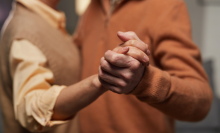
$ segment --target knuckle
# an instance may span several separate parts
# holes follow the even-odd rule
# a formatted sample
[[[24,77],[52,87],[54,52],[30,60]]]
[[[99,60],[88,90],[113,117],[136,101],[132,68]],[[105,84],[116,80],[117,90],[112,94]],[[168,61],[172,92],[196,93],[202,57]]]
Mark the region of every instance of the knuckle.
[[[135,45],[135,40],[129,40],[128,43],[130,45]]]
[[[133,61],[131,67],[132,70],[137,70],[140,66],[141,63],[138,61]]]
[[[100,66],[102,69],[106,69],[108,67],[108,63],[106,61],[102,61],[100,65]]]
[[[104,72],[103,74],[102,70],[99,70],[98,76],[101,78],[105,77],[104,76]]]
[[[105,52],[104,56],[105,58],[111,55],[111,51],[109,50]]]
[[[104,58],[103,56],[100,60],[100,66],[103,62],[104,60]]]
[[[138,44],[136,42],[138,41],[134,40],[131,40],[131,45],[135,47],[138,47]]]
[[[141,57],[145,56],[143,54],[143,51],[138,51],[140,52],[136,52],[137,56]]]
[[[119,80],[118,85],[123,88],[127,86],[127,85],[124,81],[120,81]]]
[[[126,81],[128,81],[132,78],[132,74],[128,72],[127,73],[123,73],[122,76]]]
[[[101,62],[105,60],[103,56],[100,61]]]
[[[120,45],[124,47],[128,46],[132,46],[132,40],[129,40],[122,45]]]
[[[117,54],[113,54],[115,55],[112,55],[112,63],[116,63],[120,58]]]
[[[107,50],[105,53],[105,54],[109,54],[111,51],[112,50]]]

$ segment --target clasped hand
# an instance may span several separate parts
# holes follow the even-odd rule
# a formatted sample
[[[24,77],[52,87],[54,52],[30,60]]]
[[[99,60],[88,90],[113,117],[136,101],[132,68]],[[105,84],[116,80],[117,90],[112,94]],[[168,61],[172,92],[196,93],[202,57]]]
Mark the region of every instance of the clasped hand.
[[[109,50],[105,53],[104,57],[101,58],[98,77],[99,76],[100,81],[104,87],[105,88],[119,94],[125,94],[130,92],[133,91],[140,81],[144,73],[145,69],[149,64],[149,58],[150,52],[148,48],[148,45],[141,41],[134,32],[118,32],[118,36],[124,43],[120,45],[118,45],[115,49],[111,50]]]

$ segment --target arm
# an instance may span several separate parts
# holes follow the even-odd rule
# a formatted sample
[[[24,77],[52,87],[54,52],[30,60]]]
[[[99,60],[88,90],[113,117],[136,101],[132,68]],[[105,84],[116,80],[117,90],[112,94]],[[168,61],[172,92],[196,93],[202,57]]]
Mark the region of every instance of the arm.
[[[51,126],[56,125],[60,125],[66,122],[62,120],[66,120],[75,115],[79,110],[87,105],[93,101],[105,91],[101,86],[98,80],[97,75],[92,76],[78,83],[68,87],[64,86],[50,85],[53,84],[53,74],[46,66],[47,59],[37,47],[30,42],[26,40],[15,40],[12,45],[10,56],[10,60],[11,72],[13,79],[14,107],[16,118],[22,126],[31,131],[41,131],[48,130]]]
[[[165,14],[164,19],[158,20],[155,26],[152,30],[151,34],[154,41],[153,47],[154,51],[151,51],[153,57],[154,57],[159,69],[155,67],[150,65],[146,70],[144,76],[138,87],[131,93],[137,96],[140,100],[145,102],[160,110],[166,114],[172,117],[180,120],[191,121],[196,121],[200,120],[204,118],[208,112],[210,108],[212,100],[212,92],[208,82],[208,79],[204,70],[201,63],[201,56],[199,50],[193,43],[190,34],[190,24],[185,4],[182,2],[178,2],[174,7]]]
[[[190,25],[185,4],[181,1],[174,1],[175,5],[171,5],[163,6],[155,9],[159,9],[164,12],[154,12],[159,14],[154,15],[161,19],[156,20],[152,20],[153,24],[149,29],[152,40],[152,46],[151,55],[154,59],[157,66],[158,67],[150,65],[143,70],[143,68],[140,63],[127,57],[115,56],[118,54],[111,51],[105,54],[105,60],[100,60],[105,64],[99,72],[100,80],[105,87],[110,90],[119,90],[117,92],[125,93],[129,92],[134,95],[140,100],[156,108],[169,116],[179,120],[190,121],[198,121],[204,118],[207,114],[210,108],[212,100],[212,92],[208,82],[208,79],[204,70],[201,64],[201,59],[199,49],[192,42],[190,35]],[[119,64],[119,59],[124,60],[122,64]],[[115,76],[120,78],[120,80],[115,80]],[[121,85],[121,81],[123,81],[124,85]],[[102,72],[108,70],[108,73]],[[122,70],[120,67],[124,65]],[[141,75],[142,71],[145,74]],[[118,57],[117,61],[115,57]]]
[[[77,83],[67,87],[61,91],[61,92],[57,99],[56,103],[54,107],[54,112],[52,118],[54,120],[64,120],[70,118],[74,115],[80,110],[88,105],[94,101],[102,94],[106,91],[101,85],[98,79],[98,77],[96,74]]]
[[[103,93],[107,90],[103,88],[102,89],[97,75],[88,78],[80,82],[68,87],[61,91],[61,92],[57,99],[54,109],[53,119],[57,119],[59,120],[66,119],[76,113],[81,109],[86,106],[92,102]],[[148,49],[147,44],[145,44],[139,40],[139,41],[134,37],[125,36],[123,32],[120,33],[119,31],[118,35],[124,43],[116,47],[113,51],[114,51],[120,55],[127,55],[132,57],[138,60],[143,64],[145,65],[149,65],[149,60],[148,55],[150,54]],[[73,101],[79,101],[77,102],[73,104]]]
[[[102,94],[106,91],[101,85],[96,74],[84,80],[72,85],[67,87],[63,86],[52,85],[54,77],[52,72],[46,67],[47,59],[39,49],[33,44],[27,40],[22,40],[16,40],[13,42],[10,54],[10,59],[11,73],[13,78],[14,106],[16,117],[16,119],[20,122],[22,126],[31,131],[40,131],[49,130],[52,126],[57,125],[63,124],[67,120],[73,117],[78,111],[92,102]],[[117,52],[126,54],[129,50],[126,46],[124,51],[121,47],[117,49]]]

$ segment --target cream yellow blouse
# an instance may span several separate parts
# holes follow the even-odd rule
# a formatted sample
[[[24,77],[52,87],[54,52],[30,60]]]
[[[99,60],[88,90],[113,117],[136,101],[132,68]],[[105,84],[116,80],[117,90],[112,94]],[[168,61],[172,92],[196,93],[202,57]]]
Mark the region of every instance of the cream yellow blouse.
[[[10,53],[10,69],[13,79],[13,93],[14,109],[17,120],[21,123],[27,123],[25,128],[36,131],[43,130],[54,125],[65,123],[61,121],[51,121],[51,117],[53,113],[53,109],[57,98],[60,92],[65,86],[52,85],[54,77],[52,71],[45,67],[47,62],[45,55],[41,52],[39,48],[37,47],[30,41],[25,39],[15,40],[13,41]],[[55,28],[60,29],[63,33],[67,35],[65,28],[66,20],[64,13],[54,10],[38,0],[17,0],[17,1],[38,14],[44,19],[52,26]],[[27,102],[24,102],[23,98],[25,98]]]

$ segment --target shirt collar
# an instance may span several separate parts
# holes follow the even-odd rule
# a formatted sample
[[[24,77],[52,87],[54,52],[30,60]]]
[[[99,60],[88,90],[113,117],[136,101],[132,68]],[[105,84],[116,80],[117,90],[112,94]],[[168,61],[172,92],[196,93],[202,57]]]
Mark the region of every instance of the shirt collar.
[[[38,0],[15,0],[18,2],[22,4],[39,15],[43,18],[53,27],[59,29],[64,32],[66,32],[66,28],[65,30],[66,24],[66,18],[64,13],[60,11],[57,11],[51,8],[45,4]]]

